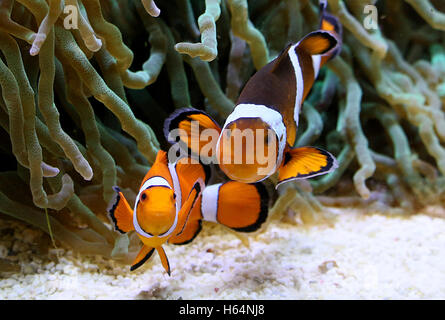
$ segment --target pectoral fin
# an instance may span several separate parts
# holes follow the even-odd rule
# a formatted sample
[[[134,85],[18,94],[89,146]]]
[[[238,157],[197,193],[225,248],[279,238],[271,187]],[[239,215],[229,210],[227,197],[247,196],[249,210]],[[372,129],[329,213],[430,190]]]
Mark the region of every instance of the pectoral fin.
[[[113,187],[116,193],[115,197],[110,203],[108,210],[110,218],[116,230],[121,233],[125,233],[134,230],[133,219],[133,211],[122,193],[117,186]]]
[[[129,271],[133,271],[143,265],[152,255],[154,251],[154,248],[149,247],[145,245],[143,245],[137,256],[133,262],[131,267]]]
[[[190,213],[198,199],[198,198],[201,194],[201,193],[203,182],[200,178],[193,186],[185,202],[182,206],[178,214],[178,226],[182,226],[181,227],[180,231],[176,234],[176,236],[180,236],[183,232],[186,226]]]
[[[300,148],[295,148],[291,149],[285,153],[285,157],[283,164],[279,170],[279,181],[276,187],[280,184],[284,182],[296,179],[307,178],[313,177],[319,175],[325,174],[334,170],[338,167],[337,159],[327,151],[313,147],[302,147]]]

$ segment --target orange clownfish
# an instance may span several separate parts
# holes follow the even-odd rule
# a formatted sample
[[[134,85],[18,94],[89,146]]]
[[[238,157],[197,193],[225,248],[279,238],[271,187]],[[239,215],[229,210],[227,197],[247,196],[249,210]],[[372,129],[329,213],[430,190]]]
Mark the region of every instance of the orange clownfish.
[[[214,152],[206,153],[211,157],[215,157],[221,169],[230,179],[246,183],[251,183],[261,181],[278,171],[278,185],[289,180],[312,177],[330,172],[338,167],[337,160],[327,151],[314,147],[306,147],[294,148],[301,106],[309,92],[322,66],[340,52],[342,30],[337,18],[325,12],[326,6],[325,0],[320,2],[321,21],[319,30],[310,33],[297,43],[288,45],[279,56],[262,68],[251,77],[242,90],[234,108],[222,128],[205,112],[191,108],[180,109],[167,118],[164,125],[164,133],[169,142],[175,143],[169,135],[174,129],[180,129],[183,133],[179,134],[180,141],[186,144],[192,152],[201,155],[203,144],[198,135],[192,135],[193,121],[199,123],[199,130],[212,129],[217,132],[217,139],[208,149]],[[241,138],[241,147],[236,150],[236,140],[240,141],[234,133],[238,128]],[[261,155],[273,155],[266,165]],[[240,162],[232,161],[241,154],[245,158]],[[253,137],[249,144],[246,140],[250,132]],[[252,159],[249,164],[247,157]]]
[[[143,246],[132,264],[130,271],[135,270],[148,260],[156,249],[166,272],[170,275],[170,267],[168,259],[162,246],[165,242],[176,244],[186,244],[193,240],[200,231],[202,220],[219,223],[240,232],[252,232],[258,229],[267,217],[269,195],[264,185],[260,183],[254,184],[248,184],[232,181],[205,187],[209,177],[209,173],[204,166],[198,163],[190,163],[189,158],[183,158],[174,163],[168,163],[166,152],[160,150],[157,155],[155,162],[144,178],[135,201],[133,210],[118,187],[114,187],[116,198],[112,201],[108,210],[110,218],[116,230],[123,233],[135,230],[143,243]]]

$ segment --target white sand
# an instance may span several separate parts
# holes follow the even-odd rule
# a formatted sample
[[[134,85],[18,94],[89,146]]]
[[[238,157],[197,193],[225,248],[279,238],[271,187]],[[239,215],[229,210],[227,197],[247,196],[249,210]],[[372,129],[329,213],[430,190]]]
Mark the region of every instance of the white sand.
[[[165,246],[172,270],[171,278],[164,272],[157,255],[142,267],[130,274],[128,266],[105,260],[98,257],[80,258],[65,250],[57,264],[38,258],[26,262],[29,258],[30,242],[40,233],[22,227],[14,235],[0,239],[0,259],[12,254],[11,248],[21,266],[22,273],[3,274],[0,280],[0,299],[242,299],[445,299],[445,219],[420,214],[406,218],[391,218],[379,215],[360,216],[357,212],[343,210],[334,227],[314,226],[307,228],[277,221],[272,222],[266,232],[251,240],[250,250],[243,246],[239,239],[219,226],[205,224],[202,233],[190,244],[183,246]]]

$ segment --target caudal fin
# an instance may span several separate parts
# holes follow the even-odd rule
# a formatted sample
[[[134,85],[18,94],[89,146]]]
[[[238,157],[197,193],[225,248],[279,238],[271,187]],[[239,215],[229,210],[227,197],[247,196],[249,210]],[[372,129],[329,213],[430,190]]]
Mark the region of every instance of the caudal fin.
[[[205,188],[202,196],[201,211],[204,220],[214,222],[220,223],[236,231],[243,232],[252,232],[258,230],[267,217],[268,211],[269,194],[263,183],[247,184],[235,181],[230,181],[225,183],[212,185]]]
[[[203,147],[209,148],[203,154],[211,157],[216,149],[217,139],[221,131],[220,126],[207,114],[203,111],[192,108],[184,108],[176,111],[167,118],[164,123],[164,135],[167,141],[173,144],[180,141],[186,145],[193,153],[200,155]],[[212,129],[215,131],[208,131],[205,133],[213,133],[213,136],[209,136],[205,137],[202,133],[205,129]],[[211,145],[210,142],[214,142]]]
[[[116,230],[121,233],[125,233],[134,230],[133,219],[133,211],[122,193],[119,188],[117,186],[113,187],[113,188],[116,193],[115,197],[111,201],[108,208],[109,216]]]

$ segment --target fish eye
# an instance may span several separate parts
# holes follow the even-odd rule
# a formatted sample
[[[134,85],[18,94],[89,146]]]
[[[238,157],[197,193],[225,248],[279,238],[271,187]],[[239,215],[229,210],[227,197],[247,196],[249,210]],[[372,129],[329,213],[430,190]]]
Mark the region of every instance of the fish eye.
[[[141,200],[145,200],[147,197],[146,193],[143,193],[141,196]]]

